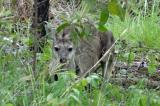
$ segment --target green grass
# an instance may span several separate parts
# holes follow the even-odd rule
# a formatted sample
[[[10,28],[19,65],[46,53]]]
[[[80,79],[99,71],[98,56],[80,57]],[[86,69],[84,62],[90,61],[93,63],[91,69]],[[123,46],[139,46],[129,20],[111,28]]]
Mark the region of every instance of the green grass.
[[[140,42],[147,47],[151,48],[156,49],[160,48],[160,41],[159,43],[160,38],[159,35],[160,31],[159,22],[160,20],[158,16],[156,15],[159,13],[154,13],[149,17],[143,17],[142,15],[138,15],[138,16],[134,18],[130,18],[127,14],[126,16],[126,20],[123,22],[117,17],[115,17],[111,20],[109,20],[110,23],[106,25],[113,31],[113,32],[116,37],[118,38],[121,33],[122,33],[124,29],[128,29],[127,33],[121,38],[123,39],[127,39],[128,42],[130,42],[135,45],[139,43]]]

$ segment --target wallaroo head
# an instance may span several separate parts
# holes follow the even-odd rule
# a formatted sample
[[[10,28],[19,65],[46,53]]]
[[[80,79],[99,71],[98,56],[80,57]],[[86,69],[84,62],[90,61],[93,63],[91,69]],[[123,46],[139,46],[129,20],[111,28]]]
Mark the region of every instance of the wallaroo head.
[[[53,50],[55,59],[56,59],[61,63],[67,63],[71,61],[72,60],[73,60],[75,53],[75,48],[70,36],[70,29],[64,28],[66,29],[64,29],[61,31],[55,34],[54,39],[53,46]]]

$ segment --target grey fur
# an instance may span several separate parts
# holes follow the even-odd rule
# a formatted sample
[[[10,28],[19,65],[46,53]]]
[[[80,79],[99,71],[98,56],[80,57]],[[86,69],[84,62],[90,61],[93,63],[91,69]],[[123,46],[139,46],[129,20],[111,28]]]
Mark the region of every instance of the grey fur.
[[[65,60],[65,66],[64,64],[62,68],[67,69],[71,69],[78,70],[78,75],[82,75],[94,65],[102,56],[111,46],[114,42],[114,38],[112,33],[111,31],[103,32],[99,32],[95,27],[91,33],[92,36],[87,39],[80,39],[79,43],[78,45],[74,45],[73,42],[70,37],[70,29],[66,28],[64,30],[60,32],[55,35],[56,36],[53,45],[53,52],[55,57],[52,63],[61,63],[60,60],[63,59]],[[111,68],[113,63],[113,51],[115,50],[112,50],[110,54],[112,55],[106,57],[101,63],[104,64],[108,61],[108,68],[105,68],[103,69],[107,71],[106,72],[104,76],[104,70],[102,73],[104,77],[108,77],[111,72]],[[72,48],[72,51],[69,51],[69,48]],[[56,49],[55,51],[56,47],[60,50],[57,51]]]

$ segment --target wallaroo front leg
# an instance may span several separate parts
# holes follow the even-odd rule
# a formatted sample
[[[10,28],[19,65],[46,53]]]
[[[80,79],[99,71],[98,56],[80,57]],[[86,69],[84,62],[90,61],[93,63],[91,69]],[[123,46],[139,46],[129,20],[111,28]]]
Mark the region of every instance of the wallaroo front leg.
[[[113,63],[113,54],[111,53],[109,53],[108,57],[107,55],[105,66],[102,74],[104,79],[105,80],[109,80],[112,73]]]

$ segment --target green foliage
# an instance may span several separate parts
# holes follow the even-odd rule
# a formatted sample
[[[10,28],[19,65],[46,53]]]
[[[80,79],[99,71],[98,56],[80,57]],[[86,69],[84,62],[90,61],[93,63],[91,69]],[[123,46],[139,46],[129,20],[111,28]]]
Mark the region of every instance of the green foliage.
[[[95,16],[93,15],[97,15],[97,12],[94,13],[90,11],[95,10],[95,6],[96,8],[97,6],[98,1],[94,0],[84,0],[86,1],[82,1],[81,9],[80,10],[75,12],[75,13],[68,17],[68,19],[67,19],[62,16],[63,18],[61,19],[65,21],[60,25],[58,26],[57,31],[58,32],[68,26],[72,26],[72,30],[73,28],[77,29],[81,29],[79,30],[77,30],[79,34],[77,34],[81,37],[82,36],[86,36],[89,34],[85,32],[89,30],[87,30],[84,31],[84,29],[87,29],[83,27],[87,26],[83,20],[84,19],[85,19],[90,22],[87,23],[94,25],[96,24],[89,21],[91,20],[96,22],[97,20],[93,19],[93,20],[88,17],[88,13],[89,14],[93,17]],[[125,12],[118,2],[119,1],[114,0],[110,0],[108,4],[106,2],[105,4],[102,8],[101,6],[100,12],[98,15],[99,17],[98,30],[103,31],[101,32],[107,31],[107,27],[104,25],[106,24],[109,17],[109,15],[115,15],[119,17],[120,17],[120,19],[124,21],[125,17]],[[87,20],[86,18],[87,18],[89,19]],[[75,34],[74,36],[76,36]],[[84,24],[86,25],[83,25]],[[77,28],[78,27],[80,28]]]
[[[122,21],[124,21],[125,17],[125,12],[122,7],[118,4],[117,0],[111,0],[111,2],[109,2],[108,7],[109,13],[111,13],[111,14],[119,16]]]
[[[129,96],[127,104],[128,106],[132,106],[132,104],[136,105],[137,106],[143,106],[148,105],[155,106],[155,104],[159,105],[160,102],[158,101],[157,97],[153,97],[155,96],[155,93],[149,92],[146,90],[143,91],[143,90],[138,89],[133,86],[127,91],[131,92],[129,94]]]
[[[65,27],[69,26],[69,23],[67,22],[62,23],[64,24],[59,25],[57,29],[56,30],[57,33],[64,29]]]
[[[158,63],[154,60],[156,60],[154,56],[150,56],[149,58],[150,62],[150,66],[149,64],[148,70],[150,74],[154,74],[156,72],[156,68],[158,65]]]
[[[107,8],[108,7],[104,7],[101,11],[100,18],[99,27],[97,28],[101,31],[105,32],[107,29],[105,26],[105,25],[107,21],[109,16],[109,12]]]

